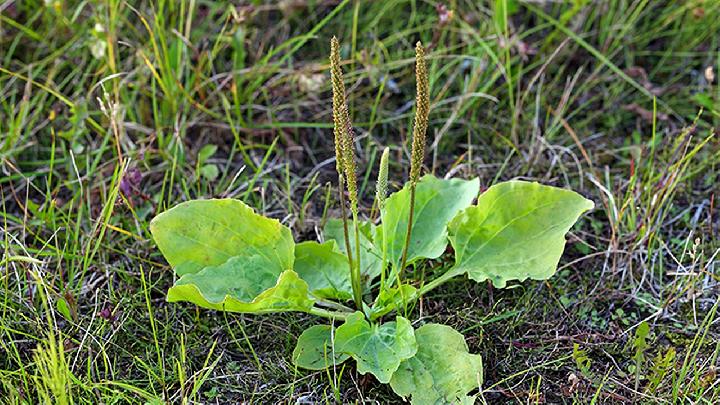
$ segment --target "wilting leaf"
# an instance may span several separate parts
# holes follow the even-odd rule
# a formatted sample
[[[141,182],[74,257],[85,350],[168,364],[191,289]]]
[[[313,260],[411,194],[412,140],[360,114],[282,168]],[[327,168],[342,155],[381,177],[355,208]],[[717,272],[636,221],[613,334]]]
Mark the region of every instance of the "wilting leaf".
[[[306,281],[312,294],[321,298],[336,298],[346,300],[352,299],[352,292],[348,262],[346,256],[336,251],[335,241],[331,241],[321,244],[309,241],[297,244],[295,248],[295,260],[294,269],[302,279]]]
[[[359,226],[360,230],[360,239],[361,272],[368,283],[380,275],[382,260],[381,254],[373,242],[372,238],[373,226],[367,222],[361,222]],[[323,230],[323,234],[326,241],[335,241],[337,249],[342,253],[346,255],[346,250],[342,220],[338,219],[330,219],[327,223]],[[350,225],[350,242],[353,258],[355,253],[355,244],[354,231]]]
[[[275,220],[257,214],[249,207],[241,201],[232,199],[214,199],[210,200],[198,200],[182,203],[173,208],[158,215],[151,221],[150,230],[162,253],[178,275],[198,272],[208,266],[219,266],[235,256],[250,256],[254,254],[266,257],[279,274],[283,270],[292,269],[294,244],[290,230]]]
[[[467,180],[458,179],[442,180],[426,174],[417,184],[416,191],[414,216],[407,261],[408,265],[420,258],[437,258],[445,251],[447,244],[447,224],[457,213],[470,205],[479,192],[479,179]],[[382,212],[383,224],[377,228],[376,235],[377,245],[386,247],[388,261],[396,269],[400,264],[406,237],[410,202],[410,190],[408,184],[403,189],[389,196]]]
[[[522,181],[511,181],[494,185],[479,197],[477,205],[469,208],[457,215],[449,225],[449,238],[455,250],[456,264],[452,272],[458,274],[467,272],[470,278],[479,282],[490,279],[495,287],[505,287],[508,280],[546,279],[554,274],[565,245],[565,235],[583,212],[593,208],[594,204],[573,191]]]
[[[328,325],[315,325],[305,330],[299,337],[292,356],[294,364],[302,368],[313,370],[321,370],[331,366],[340,364],[349,358],[347,354],[338,352],[334,349],[332,331],[332,327]]]
[[[382,324],[370,324],[361,312],[356,312],[347,318],[344,324],[337,328],[335,336],[335,346],[336,352],[348,354],[357,361],[357,369],[361,374],[372,373],[381,383],[388,383],[399,366],[401,361],[413,357],[417,349],[413,328],[408,320],[400,316],[396,317],[396,322],[390,322]]]
[[[451,327],[439,324],[427,324],[414,331],[418,349],[415,356],[402,362],[390,381],[391,386],[396,393],[403,397],[411,396],[413,405],[434,404],[474,404],[474,397],[468,396],[469,392],[481,386],[483,370],[481,356],[468,353],[467,345],[463,336]]]

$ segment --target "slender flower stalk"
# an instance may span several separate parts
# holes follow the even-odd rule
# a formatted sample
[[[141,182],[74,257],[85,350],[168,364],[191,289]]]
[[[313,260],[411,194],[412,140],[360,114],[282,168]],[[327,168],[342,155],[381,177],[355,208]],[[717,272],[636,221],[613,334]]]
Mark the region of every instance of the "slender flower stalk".
[[[422,165],[425,153],[426,135],[430,107],[429,90],[429,83],[424,49],[420,41],[416,43],[416,110],[412,140],[410,178],[410,204],[406,235],[399,273],[400,276],[405,269],[407,262],[407,257],[411,236],[412,226],[414,218],[415,193],[416,185],[419,179]],[[398,277],[398,284],[401,284],[401,277]]]
[[[346,249],[351,276],[351,282],[354,300],[358,310],[363,311],[359,235],[358,212],[358,199],[356,166],[353,149],[354,139],[354,134],[347,106],[342,71],[340,67],[339,42],[335,36],[331,41],[331,52],[330,59],[333,96],[333,113],[336,161],[336,167],[339,177],[344,233]],[[347,186],[348,194],[350,201],[355,237],[355,261],[352,260],[349,232],[345,210],[344,190],[343,183]]]

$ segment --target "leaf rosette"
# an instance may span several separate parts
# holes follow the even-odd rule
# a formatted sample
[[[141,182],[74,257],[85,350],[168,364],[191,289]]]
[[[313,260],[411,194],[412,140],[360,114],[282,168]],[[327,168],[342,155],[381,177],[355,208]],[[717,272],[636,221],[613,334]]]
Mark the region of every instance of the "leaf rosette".
[[[418,93],[412,143],[410,181],[401,189],[386,198],[389,150],[383,152],[375,206],[379,208],[379,219],[360,220],[353,130],[347,105],[337,39],[333,39],[331,57],[334,129],[339,188],[346,184],[352,221],[348,220],[344,189],[339,194],[341,218],[328,220],[320,240],[295,243],[290,229],[278,221],[258,214],[243,202],[232,199],[199,200],[182,203],[154,218],[150,225],[151,234],[178,278],[167,294],[168,301],[186,301],[208,309],[254,313],[301,311],[333,319],[332,325],[313,325],[300,335],[292,357],[298,367],[318,371],[354,359],[360,374],[371,374],[382,383],[389,383],[395,392],[415,404],[473,403],[483,383],[481,355],[471,354],[463,336],[449,326],[428,323],[415,329],[407,318],[417,300],[446,281],[465,275],[476,283],[490,280],[497,289],[526,279],[545,280],[555,274],[569,232],[582,213],[593,208],[593,203],[573,191],[524,181],[510,181],[493,185],[480,195],[480,180],[442,179],[429,175],[420,178],[430,106],[430,90],[423,48],[419,42],[415,50]],[[454,263],[440,258],[449,250],[454,251]],[[212,155],[212,147],[203,154]]]

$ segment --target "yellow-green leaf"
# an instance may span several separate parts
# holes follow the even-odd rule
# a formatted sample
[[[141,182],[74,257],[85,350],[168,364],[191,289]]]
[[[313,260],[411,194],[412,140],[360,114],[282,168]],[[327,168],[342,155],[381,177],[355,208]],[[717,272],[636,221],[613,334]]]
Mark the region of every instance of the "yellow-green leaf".
[[[352,299],[352,292],[349,267],[347,257],[336,250],[335,241],[331,241],[320,244],[316,242],[309,241],[297,244],[295,248],[295,258],[294,269],[302,279],[306,281],[312,294],[321,298],[335,298],[343,300]]]
[[[294,258],[294,244],[290,230],[277,221],[257,214],[241,201],[229,199],[216,200],[199,200],[183,203],[157,216],[151,223],[151,231],[159,247],[180,278],[168,292],[167,301],[187,301],[206,308],[238,312],[306,311],[313,305],[313,300],[309,297],[307,284],[292,270]]]
[[[415,330],[415,336],[418,348],[415,356],[402,362],[390,381],[391,386],[395,393],[403,397],[411,396],[412,405],[459,404],[473,404],[475,398],[467,394],[482,385],[483,372],[481,356],[469,353],[467,345],[463,336],[452,328],[448,326],[439,324],[427,324]]]
[[[239,278],[238,274],[248,274],[261,273],[260,268],[254,267],[262,262],[253,260],[249,261],[245,258],[234,258],[225,265],[207,268],[196,274],[189,274],[182,277],[168,292],[167,298],[168,302],[187,301],[205,308],[234,312],[257,313],[264,313],[286,311],[308,311],[312,306],[314,301],[308,297],[308,288],[306,283],[292,270],[285,271],[280,274],[275,285],[262,291],[253,297],[251,292],[260,288],[252,285],[248,278]],[[240,262],[245,267],[244,272],[235,272],[232,267]],[[258,276],[259,281],[264,284],[268,280]],[[250,262],[253,267],[247,267]]]
[[[399,366],[401,361],[414,356],[417,349],[413,329],[409,321],[401,316],[397,317],[395,322],[390,322],[382,324],[370,324],[361,312],[355,312],[347,318],[344,324],[337,328],[335,336],[335,346],[336,352],[348,354],[356,360],[358,372],[362,374],[371,373],[382,383],[388,383]]]
[[[471,279],[479,282],[490,279],[495,287],[505,287],[508,280],[546,279],[554,274],[565,245],[565,235],[583,212],[593,208],[593,202],[570,190],[521,181],[510,181],[492,186],[478,198],[477,205],[469,208],[457,215],[449,225],[449,238],[455,250],[456,264],[452,272],[456,274],[467,273]]]
[[[270,263],[281,271],[292,269],[294,243],[290,230],[277,221],[255,213],[251,208],[239,200],[231,199],[212,199],[188,201],[158,215],[151,221],[150,230],[162,253],[178,275],[198,272],[208,266],[219,266],[235,256],[249,256],[255,254],[266,257]]]
[[[407,260],[408,264],[422,258],[437,258],[445,251],[447,244],[447,224],[456,214],[470,205],[479,192],[479,182],[478,178],[471,180],[452,179],[448,180],[439,179],[431,175],[426,175],[418,183],[416,188],[415,205],[412,230]],[[385,248],[387,252],[387,260],[396,268],[400,265],[407,232],[410,202],[410,190],[408,184],[403,189],[389,196],[382,211],[383,224],[377,228],[376,235],[377,245]]]
[[[334,346],[333,331],[332,327],[328,325],[315,325],[305,330],[299,337],[295,348],[293,352],[293,362],[299,367],[312,370],[321,370],[342,363],[350,357],[347,354],[336,351]]]

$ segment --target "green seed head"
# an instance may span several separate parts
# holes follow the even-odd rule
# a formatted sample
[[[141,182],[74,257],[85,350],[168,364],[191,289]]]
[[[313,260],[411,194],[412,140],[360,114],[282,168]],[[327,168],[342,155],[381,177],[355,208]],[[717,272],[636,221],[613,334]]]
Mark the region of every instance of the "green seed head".
[[[376,199],[379,210],[384,208],[387,191],[388,170],[389,148],[386,147],[383,152],[381,156],[378,178],[376,186]]]
[[[419,41],[416,45],[416,112],[412,140],[411,159],[410,178],[411,184],[415,185],[419,178],[425,152],[426,136],[430,106],[429,93],[429,83],[427,69],[425,59],[425,50]]]
[[[346,122],[345,129],[342,140],[343,157],[344,173],[347,183],[348,194],[351,206],[351,209],[356,216],[358,212],[358,194],[357,187],[356,164],[354,156],[354,134],[348,118]],[[347,107],[345,107],[345,112],[347,115]]]
[[[339,173],[345,177],[346,180],[352,212],[357,215],[358,198],[357,193],[356,163],[354,157],[354,134],[346,102],[345,90],[342,72],[340,67],[339,42],[335,36],[331,41],[331,55],[330,59],[331,69],[331,76],[333,95],[333,114],[335,143],[336,163],[336,167]]]
[[[343,176],[344,170],[344,154],[342,153],[343,143],[343,129],[345,125],[343,121],[342,109],[345,104],[344,99],[344,88],[342,72],[340,66],[339,43],[336,37],[333,37],[331,41],[331,52],[330,57],[331,75],[331,79],[333,95],[333,102],[334,142],[336,158],[336,169],[339,175]]]

